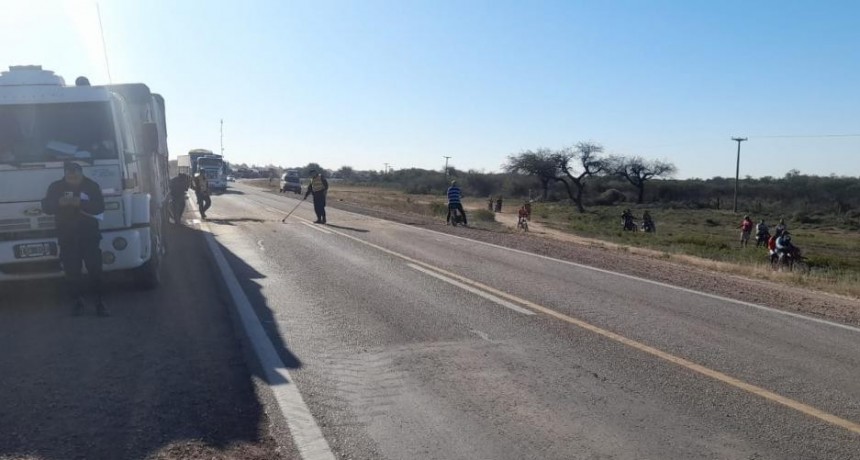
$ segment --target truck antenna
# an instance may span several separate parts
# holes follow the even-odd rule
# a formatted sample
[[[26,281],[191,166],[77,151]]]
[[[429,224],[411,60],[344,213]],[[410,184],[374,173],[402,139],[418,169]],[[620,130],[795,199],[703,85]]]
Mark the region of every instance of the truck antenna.
[[[107,49],[106,44],[102,22],[100,11],[100,7],[98,2],[96,2],[97,12],[98,17],[99,21],[100,31],[103,47],[103,51],[108,78],[110,84],[112,84],[112,78],[109,63]]]

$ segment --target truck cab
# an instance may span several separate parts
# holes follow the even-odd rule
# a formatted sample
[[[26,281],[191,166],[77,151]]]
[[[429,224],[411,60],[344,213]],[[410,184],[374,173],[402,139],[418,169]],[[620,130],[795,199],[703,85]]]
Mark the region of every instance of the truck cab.
[[[168,169],[164,100],[142,84],[91,86],[85,78],[79,78],[74,86],[67,86],[63,78],[38,66],[14,66],[0,74],[0,281],[62,276],[54,218],[42,212],[40,203],[50,183],[63,178],[63,162],[72,161],[81,165],[85,176],[99,184],[105,199],[105,212],[100,224],[102,235],[101,246],[105,271],[130,270],[143,287],[153,287],[159,283],[159,260],[166,253],[165,234]]]

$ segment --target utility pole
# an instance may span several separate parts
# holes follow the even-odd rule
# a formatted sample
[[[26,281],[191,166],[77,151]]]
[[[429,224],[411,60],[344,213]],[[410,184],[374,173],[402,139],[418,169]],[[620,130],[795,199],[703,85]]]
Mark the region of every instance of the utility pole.
[[[741,142],[749,140],[747,138],[733,137],[732,140],[738,143],[737,155],[736,166],[736,176],[734,194],[734,212],[737,213],[738,209],[738,195],[739,173],[739,166],[740,158]]]
[[[220,147],[221,153],[222,159],[224,154],[223,139],[223,119],[221,119],[220,122]]]
[[[388,174],[388,169],[389,163],[384,163],[384,173]]]
[[[448,160],[452,157],[448,156],[444,156],[445,160],[445,176],[447,180],[449,172],[448,169]]]

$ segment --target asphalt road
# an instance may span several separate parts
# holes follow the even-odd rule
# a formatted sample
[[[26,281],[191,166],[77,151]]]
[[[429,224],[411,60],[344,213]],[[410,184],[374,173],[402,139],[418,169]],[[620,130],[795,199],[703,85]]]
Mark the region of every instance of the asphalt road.
[[[269,459],[278,456],[278,447],[270,433],[264,394],[254,384],[260,380],[243,352],[242,340],[231,319],[231,305],[219,289],[218,278],[200,231],[190,227],[171,229],[169,240],[171,247],[162,287],[151,291],[139,291],[124,277],[111,277],[106,299],[113,316],[99,319],[90,308],[83,317],[72,317],[59,282],[45,281],[5,285],[0,290],[0,459],[19,458],[60,460],[77,459],[203,458],[208,459]]]
[[[340,458],[442,459],[697,458],[860,458],[860,330],[804,319],[724,299],[504,249],[422,229],[329,209],[327,226],[314,225],[311,202],[303,204],[283,225],[280,218],[297,204],[296,199],[237,184],[230,193],[215,197],[209,224],[248,297],[295,381],[333,453]]]
[[[348,459],[697,459],[860,459],[860,331],[503,248],[329,208],[327,226],[313,225],[312,203],[303,203],[284,224],[280,219],[297,204],[296,199],[237,184],[228,193],[214,197],[207,224],[173,231],[171,258],[164,286],[154,291],[137,291],[116,279],[108,297],[114,316],[72,318],[60,300],[56,283],[27,283],[0,290],[0,458],[301,458],[327,458],[295,441],[317,429],[333,456]],[[239,326],[242,309],[236,291],[248,304],[282,368],[278,382],[252,352],[258,343]],[[312,417],[304,417],[296,402],[284,406],[284,387],[298,391]],[[223,255],[230,270],[225,278],[211,247]]]

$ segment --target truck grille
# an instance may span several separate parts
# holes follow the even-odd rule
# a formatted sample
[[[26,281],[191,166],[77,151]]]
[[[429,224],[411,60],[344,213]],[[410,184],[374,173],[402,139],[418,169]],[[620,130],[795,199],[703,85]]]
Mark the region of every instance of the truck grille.
[[[55,229],[55,218],[52,216],[44,216],[38,218],[37,223],[37,228],[42,230],[51,229]]]
[[[17,218],[15,219],[0,219],[0,232],[12,232],[17,231],[30,230],[31,226],[30,218]]]

